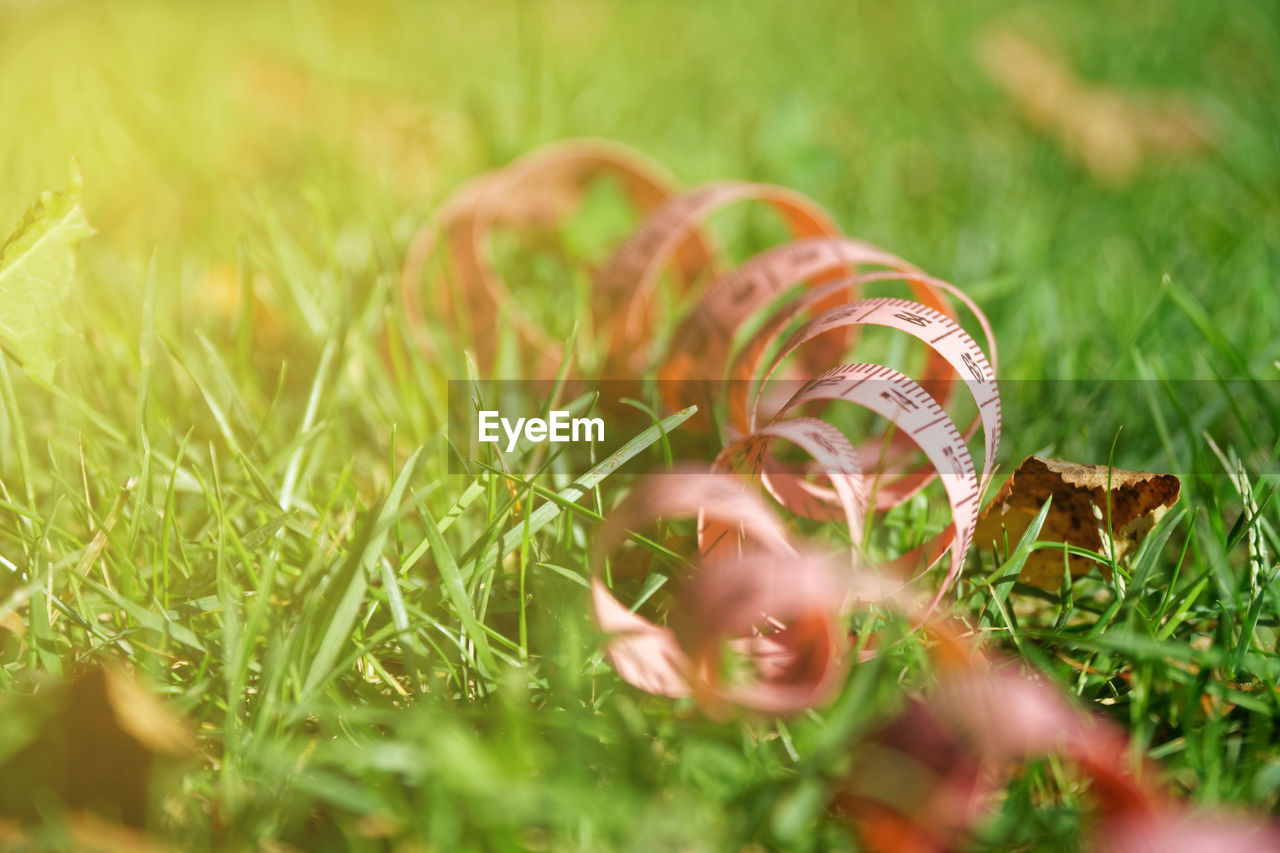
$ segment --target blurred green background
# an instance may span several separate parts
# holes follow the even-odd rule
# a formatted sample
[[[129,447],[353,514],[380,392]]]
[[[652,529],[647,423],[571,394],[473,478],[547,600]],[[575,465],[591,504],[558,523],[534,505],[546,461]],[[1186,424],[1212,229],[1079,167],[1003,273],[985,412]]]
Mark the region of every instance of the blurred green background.
[[[558,523],[540,538],[526,588],[509,574],[467,590],[486,623],[510,639],[499,678],[480,679],[453,602],[443,597],[421,530],[457,509],[448,538],[464,566],[495,534],[520,523],[503,485],[485,476],[463,506],[464,481],[444,476],[442,388],[458,364],[418,364],[395,376],[376,352],[406,244],[437,203],[466,178],[552,139],[603,136],[644,150],[689,185],[721,177],[777,182],[809,194],[849,231],[967,289],[995,324],[1003,380],[1060,380],[1022,392],[1006,410],[1006,460],[1042,448],[1084,462],[1104,462],[1114,434],[1085,406],[1097,378],[1261,379],[1244,394],[1272,394],[1280,377],[1280,5],[1263,0],[1101,2],[737,2],[203,3],[0,0],[0,232],[44,189],[65,187],[69,158],[79,158],[94,238],[83,245],[58,396],[13,375],[34,460],[24,481],[7,413],[0,471],[14,505],[29,491],[34,505],[0,515],[0,537],[18,570],[1,576],[0,593],[75,565],[117,499],[124,510],[98,565],[137,606],[127,610],[91,578],[53,626],[34,618],[54,606],[39,597],[23,612],[28,641],[1,658],[0,685],[17,696],[133,642],[132,663],[197,724],[205,758],[164,795],[155,825],[187,849],[283,838],[299,848],[434,849],[823,849],[848,840],[822,816],[827,768],[847,757],[815,716],[776,731],[760,722],[720,725],[624,687],[600,664],[581,589],[586,523]],[[1280,775],[1273,734],[1274,688],[1220,668],[1250,601],[1268,604],[1238,642],[1273,647],[1280,604],[1244,572],[1241,496],[1221,477],[1187,484],[1197,503],[1178,523],[1199,535],[1184,571],[1175,568],[1183,527],[1149,575],[1160,618],[1133,596],[1104,619],[1140,632],[1178,608],[1165,641],[1194,658],[1195,671],[1147,643],[1105,649],[1072,645],[1093,626],[1063,623],[1017,647],[1096,707],[1117,717],[1168,766],[1177,789],[1200,799],[1274,807]],[[1178,156],[1152,149],[1120,177],[1101,172],[985,73],[979,45],[1003,28],[1059,53],[1083,83],[1133,104],[1173,96],[1205,126],[1203,143]],[[1223,399],[1184,406],[1162,390],[1134,410],[1139,425],[1164,411],[1170,436],[1141,426],[1126,433],[1117,465],[1175,469],[1206,457],[1202,428],[1274,477],[1277,424],[1243,411],[1226,427]],[[1052,766],[1019,780],[982,836],[988,849],[1078,840],[1082,799]],[[846,731],[864,731],[900,700],[898,681],[923,682],[919,653],[908,642],[882,671],[859,669],[841,704]],[[985,631],[1002,632],[980,578],[957,596]],[[1075,620],[1095,618],[1111,588],[1092,578],[1078,591]],[[366,572],[374,579],[342,624],[335,597]],[[1023,617],[1047,631],[1057,614],[1033,609]],[[411,636],[391,624],[398,605],[412,616]],[[247,287],[254,294],[253,321],[236,304]],[[419,667],[431,690],[408,700]],[[530,636],[512,636],[527,600]],[[368,532],[394,518],[385,543]],[[391,486],[416,461],[411,485]]]
[[[235,260],[236,242],[260,233],[261,217],[278,214],[301,242],[359,264],[361,248],[389,233],[392,249],[460,179],[549,140],[579,134],[614,138],[648,152],[688,183],[725,176],[791,185],[827,206],[847,229],[971,290],[996,321],[1010,377],[1136,375],[1127,355],[1137,323],[1161,297],[1164,275],[1192,294],[1253,363],[1267,366],[1280,351],[1272,333],[1280,220],[1276,93],[1280,78],[1277,7],[1267,2],[1006,3],[854,2],[816,3],[253,3],[7,2],[0,6],[0,111],[6,126],[0,145],[0,221],[12,221],[39,189],[62,184],[70,155],[80,156],[89,184],[88,211],[102,233],[88,262],[138,267],[153,251],[166,270]],[[1174,163],[1155,157],[1125,188],[1102,186],[1028,123],[977,66],[974,43],[992,25],[1013,25],[1061,50],[1085,80],[1117,87],[1177,92],[1196,101],[1213,122],[1212,150]],[[1140,345],[1158,354],[1173,376],[1204,375],[1203,354],[1188,346],[1189,322],[1166,305],[1142,327]],[[84,288],[84,299],[107,299],[123,285],[108,274]]]

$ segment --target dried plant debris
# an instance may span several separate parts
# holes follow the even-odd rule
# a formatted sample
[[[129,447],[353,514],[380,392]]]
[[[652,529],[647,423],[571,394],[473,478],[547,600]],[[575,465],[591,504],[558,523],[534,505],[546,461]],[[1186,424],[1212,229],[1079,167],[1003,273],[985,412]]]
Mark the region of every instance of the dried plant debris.
[[[1183,157],[1204,151],[1212,144],[1212,126],[1203,109],[1183,95],[1133,92],[1082,80],[1056,51],[1011,29],[999,27],[986,31],[976,46],[977,59],[989,78],[1011,98],[1029,123],[1054,137],[1065,153],[1084,167],[1097,182],[1120,187],[1133,181],[1148,159]]]
[[[0,817],[0,850],[13,851],[73,850],[77,853],[169,853],[176,849],[141,830],[112,823],[89,812],[75,812],[67,815],[55,831],[40,831]]]
[[[1108,558],[1120,558],[1133,549],[1180,496],[1180,481],[1175,475],[1119,470],[1103,465],[1087,465],[1033,456],[1024,460],[984,511],[978,523],[975,543],[980,547],[1014,547],[1049,498],[1053,501],[1038,537],[1040,541],[1060,542],[1086,549]],[[1030,553],[1018,577],[1021,582],[1049,590],[1058,590],[1063,580],[1063,553],[1052,549],[1041,549]],[[1086,574],[1095,562],[1079,555],[1071,555],[1066,559],[1073,578]]]
[[[11,611],[0,618],[0,664],[10,663],[18,658],[25,644],[26,627],[20,614],[16,611]]]
[[[15,637],[22,638],[25,634],[25,626],[20,614],[16,611],[11,611],[0,618],[0,631],[4,631]]]
[[[163,702],[129,672],[116,664],[90,668],[69,683],[26,699],[10,698],[3,709],[7,738],[25,744],[0,758],[0,819],[37,823],[49,818],[48,808],[55,804],[70,812],[88,811],[125,826],[140,827],[145,823],[153,766],[158,757],[181,758],[194,754],[194,738],[185,723]]]

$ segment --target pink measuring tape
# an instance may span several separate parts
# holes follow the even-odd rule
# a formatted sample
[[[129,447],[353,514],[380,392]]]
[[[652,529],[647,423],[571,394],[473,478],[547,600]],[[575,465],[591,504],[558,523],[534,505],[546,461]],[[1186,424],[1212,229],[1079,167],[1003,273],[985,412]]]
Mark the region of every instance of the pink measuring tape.
[[[1001,432],[992,329],[965,293],[876,247],[842,236],[831,218],[814,202],[790,190],[756,183],[720,182],[677,194],[671,181],[643,158],[614,146],[588,142],[547,147],[462,187],[414,241],[400,282],[414,335],[426,349],[431,341],[419,319],[417,294],[429,256],[442,248],[448,264],[426,280],[446,312],[463,306],[472,340],[488,342],[477,354],[482,370],[492,366],[494,337],[505,322],[529,352],[532,377],[551,377],[566,357],[562,344],[515,304],[493,261],[489,235],[497,228],[552,225],[569,214],[595,180],[617,180],[644,220],[596,275],[593,320],[606,343],[604,376],[634,378],[654,369],[668,406],[698,405],[724,412],[722,443],[704,474],[656,475],[637,486],[597,533],[591,596],[612,663],[627,681],[652,692],[731,702],[778,713],[818,702],[844,658],[829,641],[842,613],[856,601],[902,600],[903,586],[951,553],[936,596],[917,613],[923,620],[958,576],[974,534],[981,497],[993,474]],[[683,581],[671,619],[695,629],[656,625],[618,602],[602,578],[603,563],[628,527],[671,514],[698,516],[699,568]],[[933,539],[879,566],[867,566],[857,544],[870,513],[899,506],[938,478],[951,513],[951,524]],[[760,203],[779,215],[793,239],[732,268],[704,227],[713,213],[739,203]],[[888,367],[844,359],[872,325],[906,333],[923,347],[926,359],[918,380]],[[759,501],[762,491],[795,515],[847,524],[853,546],[846,562],[791,543],[780,520]],[[655,295],[665,274],[680,295],[704,286],[661,353],[652,349]],[[710,675],[709,648],[726,642],[756,659],[759,677],[746,688],[721,684]],[[810,410],[857,405],[887,422],[886,432],[850,437]],[[972,395],[978,414],[961,432],[947,410],[960,383]],[[986,352],[958,322],[956,301],[974,315],[986,339]],[[778,442],[791,443],[810,459],[802,465],[783,463],[772,452]],[[863,298],[864,290],[896,283],[912,298]],[[740,586],[754,616],[727,602],[725,588]],[[765,393],[785,377],[799,389],[779,400]],[[981,473],[968,450],[968,440],[982,428]],[[774,569],[783,553],[795,595]],[[925,458],[918,468],[902,464],[916,450]],[[709,429],[710,417],[687,426]]]

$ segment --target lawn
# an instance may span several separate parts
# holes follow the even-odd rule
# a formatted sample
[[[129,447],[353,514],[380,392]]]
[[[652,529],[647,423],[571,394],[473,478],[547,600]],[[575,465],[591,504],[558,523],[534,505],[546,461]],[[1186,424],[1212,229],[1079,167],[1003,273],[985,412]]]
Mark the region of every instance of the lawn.
[[[243,850],[862,850],[858,825],[831,805],[851,776],[889,772],[860,761],[885,725],[938,680],[928,634],[885,617],[876,654],[852,666],[830,702],[782,718],[647,694],[616,675],[591,612],[589,556],[600,518],[671,457],[707,466],[720,445],[668,420],[669,440],[636,408],[608,452],[626,445],[628,460],[583,491],[570,484],[601,458],[513,472],[458,459],[449,385],[476,376],[476,346],[497,349],[496,378],[527,379],[509,327],[477,342],[425,291],[422,317],[408,316],[397,288],[413,234],[463,181],[553,140],[583,136],[615,140],[650,156],[686,187],[721,178],[776,183],[811,197],[846,231],[961,287],[990,318],[998,346],[1004,430],[996,486],[1029,454],[1178,475],[1182,497],[1135,553],[1047,591],[1015,582],[1027,548],[975,547],[940,609],[990,653],[1019,658],[1080,707],[1117,723],[1178,802],[1267,816],[1280,804],[1280,563],[1280,187],[1280,7],[1264,2],[1037,2],[591,3],[578,1],[169,4],[139,0],[0,0],[0,240],[44,190],[64,190],[74,157],[93,234],[79,245],[53,383],[38,383],[14,357],[0,361],[0,848],[118,849]],[[590,363],[603,345],[590,321],[591,276],[635,222],[606,192],[558,234],[497,247],[513,301]],[[1097,826],[1094,796],[1070,764],[1048,756],[1020,765],[985,803],[963,849],[1077,849]],[[1194,139],[1118,149],[1101,110],[1040,115],[1003,88],[992,62],[1032,74],[999,34],[1014,31],[1058,54],[1125,121],[1163,97],[1200,129]],[[911,547],[948,520],[938,489],[872,521],[871,555]],[[781,232],[768,214],[732,210],[710,222],[735,260],[776,244]],[[657,314],[652,337],[664,341],[687,304],[670,298]],[[672,573],[669,551],[649,541],[652,570],[649,595]],[[872,360],[900,356],[887,337],[868,337]],[[797,521],[796,529],[847,547],[849,538]],[[429,355],[406,343],[420,328],[436,343]],[[653,386],[635,392],[660,409]]]

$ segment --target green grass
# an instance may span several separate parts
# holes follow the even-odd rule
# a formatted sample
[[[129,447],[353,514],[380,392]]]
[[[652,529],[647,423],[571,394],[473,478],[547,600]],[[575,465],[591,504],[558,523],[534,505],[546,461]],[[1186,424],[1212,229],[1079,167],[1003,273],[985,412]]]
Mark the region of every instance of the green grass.
[[[450,474],[445,381],[468,376],[462,352],[384,362],[378,342],[385,326],[406,333],[393,288],[411,231],[455,184],[542,142],[581,133],[618,139],[651,154],[688,184],[723,176],[778,182],[812,195],[848,230],[964,287],[993,318],[1008,387],[1004,465],[1032,452],[1105,463],[1118,425],[1117,466],[1183,474],[1184,500],[1110,582],[1092,573],[1059,596],[1013,586],[1019,556],[976,556],[955,597],[955,612],[1126,729],[1191,800],[1273,810],[1280,801],[1278,537],[1280,197],[1280,15],[1267,3],[1000,3],[640,4],[535,3],[411,4],[0,2],[0,231],[79,156],[95,238],[84,244],[68,321],[76,331],[51,392],[6,364],[0,442],[0,611],[22,615],[25,640],[0,642],[0,703],[14,703],[94,661],[126,658],[198,726],[200,755],[154,792],[152,830],[182,849],[255,849],[262,838],[304,849],[809,850],[851,846],[847,830],[824,814],[829,790],[856,740],[931,678],[917,637],[903,636],[853,674],[833,706],[786,721],[708,721],[690,705],[640,694],[612,674],[588,616],[586,553],[596,518],[666,456],[656,428],[638,437],[626,465],[576,489],[562,473],[510,481],[494,471]],[[1051,35],[1092,80],[1194,93],[1215,118],[1216,150],[1185,163],[1153,163],[1125,190],[1100,187],[1018,117],[971,60],[971,40],[987,23],[1012,20]],[[974,842],[981,849],[1072,845],[1088,821],[1088,799],[1062,768],[1045,761],[1020,773]],[[920,502],[892,519],[880,543],[893,546],[939,520]],[[557,270],[517,268],[517,295],[536,311]],[[258,299],[217,312],[212,280],[236,274]],[[0,762],[24,734],[0,716]],[[253,62],[294,70],[272,85]]]

